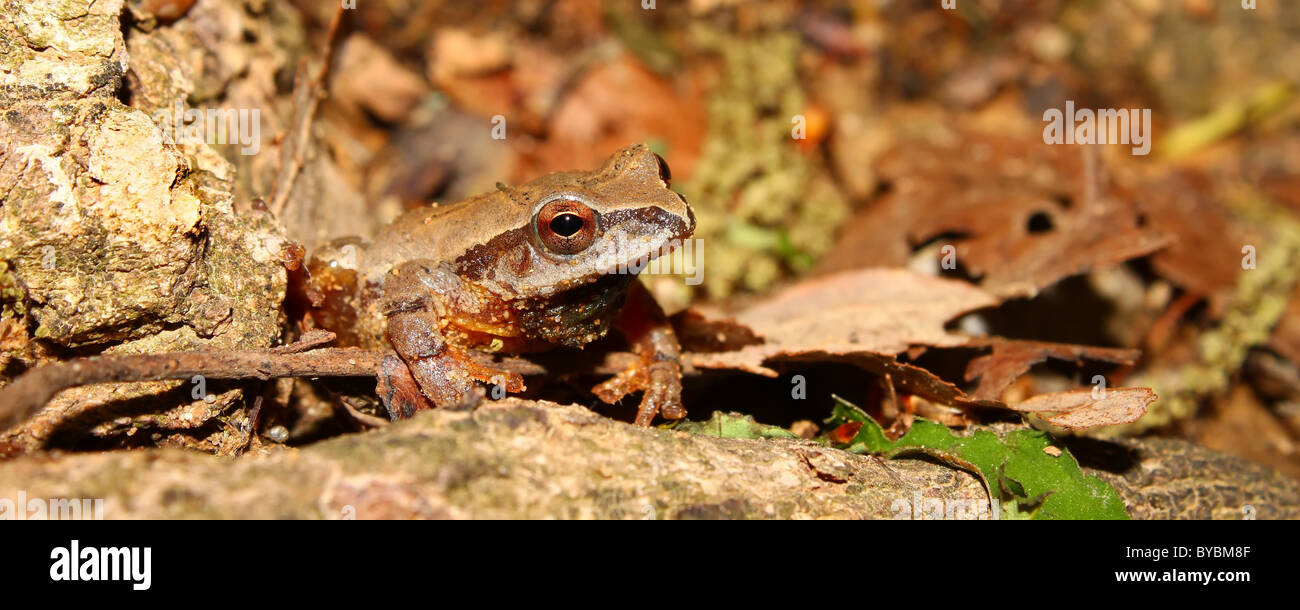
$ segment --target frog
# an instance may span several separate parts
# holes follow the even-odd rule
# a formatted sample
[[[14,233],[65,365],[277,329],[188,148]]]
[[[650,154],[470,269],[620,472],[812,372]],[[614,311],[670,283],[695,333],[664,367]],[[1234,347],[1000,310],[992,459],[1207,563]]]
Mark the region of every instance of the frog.
[[[308,304],[307,324],[335,332],[338,345],[393,349],[379,366],[376,389],[392,420],[408,418],[421,409],[475,406],[486,394],[480,382],[513,394],[526,390],[523,377],[475,355],[522,354],[559,348],[584,348],[616,329],[623,334],[636,357],[628,367],[591,389],[600,400],[613,405],[631,393],[643,393],[633,423],[649,427],[658,415],[667,421],[683,419],[681,349],[667,316],[636,274],[649,260],[672,251],[693,235],[696,223],[690,204],[671,188],[671,171],[664,159],[643,143],[616,150],[597,170],[554,172],[516,186],[498,184],[496,190],[447,205],[432,204],[404,213],[366,241],[355,237],[332,240],[313,253],[304,265],[308,278],[302,292]]]

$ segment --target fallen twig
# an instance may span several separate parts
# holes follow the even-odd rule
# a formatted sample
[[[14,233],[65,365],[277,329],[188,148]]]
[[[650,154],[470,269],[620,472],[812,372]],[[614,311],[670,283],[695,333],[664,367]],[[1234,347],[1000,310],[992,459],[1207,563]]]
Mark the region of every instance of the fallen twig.
[[[396,353],[387,349],[333,348],[320,347],[334,341],[333,333],[317,330],[308,332],[296,343],[275,348],[239,351],[204,351],[130,355],[96,356],[41,366],[26,372],[0,391],[0,430],[8,429],[32,416],[59,392],[72,387],[93,384],[188,379],[200,375],[207,379],[249,379],[337,377],[372,377],[383,358]],[[546,367],[522,358],[507,358],[490,364],[502,370],[523,375],[539,375],[549,372]],[[627,353],[614,353],[595,365],[594,373],[605,374],[619,371],[627,366],[627,360],[636,357]],[[472,354],[476,358],[491,359],[487,354]]]
[[[347,414],[357,422],[369,427],[382,427],[391,423],[388,419],[367,414],[358,410],[358,408],[351,404],[351,399],[344,396],[337,396],[338,402]]]
[[[111,382],[128,382],[187,379],[200,375],[207,379],[268,379],[276,377],[362,377],[372,375],[379,363],[390,351],[353,348],[327,348],[296,352],[277,349],[234,351],[211,351],[91,357],[38,367],[25,373],[0,392],[0,429],[6,429],[30,417],[59,392],[75,386]]]
[[[334,44],[345,10],[340,6],[335,11],[327,31],[321,54],[321,63],[314,75],[306,76],[305,62],[299,72],[293,98],[297,112],[294,124],[282,143],[280,165],[274,186],[269,209],[276,218],[281,218],[297,177],[305,163],[304,154],[310,140],[311,128],[320,103],[327,91],[327,83],[332,65]]]

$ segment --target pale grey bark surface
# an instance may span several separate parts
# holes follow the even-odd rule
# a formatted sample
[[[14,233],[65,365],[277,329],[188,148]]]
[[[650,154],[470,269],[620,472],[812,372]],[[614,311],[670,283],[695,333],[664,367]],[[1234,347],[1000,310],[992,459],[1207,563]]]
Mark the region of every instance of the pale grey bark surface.
[[[885,462],[797,440],[737,440],[627,425],[577,407],[508,399],[473,411],[429,411],[392,426],[296,448],[280,448],[259,456],[221,458],[172,449],[16,458],[0,463],[0,497],[14,498],[21,489],[29,497],[104,498],[106,518],[613,518],[617,519],[748,518],[895,518],[920,498],[976,506],[988,501],[983,485],[968,473],[928,461],[904,458]],[[1263,467],[1243,467],[1239,460],[1181,443],[1162,443],[1153,449],[1163,458],[1142,460],[1127,477],[1113,477],[1133,517],[1240,518],[1243,502],[1258,506],[1258,518],[1295,517],[1300,495],[1295,483]],[[1195,465],[1190,473],[1176,464]]]

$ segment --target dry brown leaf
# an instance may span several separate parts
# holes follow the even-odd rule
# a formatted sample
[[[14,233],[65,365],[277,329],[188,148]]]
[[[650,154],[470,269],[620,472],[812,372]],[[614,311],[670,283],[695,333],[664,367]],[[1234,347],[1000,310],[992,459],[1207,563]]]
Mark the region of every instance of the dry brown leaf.
[[[428,95],[430,88],[422,76],[402,65],[383,48],[364,35],[352,35],[340,46],[333,76],[329,85],[331,98],[335,101],[349,107],[362,107],[382,120],[394,123],[402,123],[408,118],[412,110]]]
[[[480,33],[457,27],[444,27],[433,33],[429,69],[433,82],[444,83],[456,77],[479,76],[503,70],[511,64],[513,56],[509,34],[504,31],[492,31]]]
[[[492,32],[477,36],[453,29],[439,32],[429,50],[428,78],[461,109],[490,120],[499,115],[504,117],[509,130],[539,133],[545,129],[545,122],[570,80],[580,68],[579,62],[556,51],[543,41],[524,37],[511,38],[502,32]]]
[[[1135,421],[1146,413],[1146,407],[1159,397],[1149,388],[1120,387],[1105,390],[1102,398],[1095,397],[1092,388],[1038,395],[1021,403],[1009,406],[1014,410],[1034,415],[1051,425],[1076,431],[1103,426],[1123,424]]]
[[[695,307],[691,307],[672,316],[671,322],[683,350],[689,352],[718,352],[738,350],[748,345],[755,345],[764,342],[750,328],[718,313]]]
[[[787,358],[813,353],[835,356],[864,354],[891,357],[914,346],[948,347],[963,345],[968,338],[946,332],[943,325],[961,314],[997,304],[997,299],[969,283],[922,275],[901,269],[868,269],[834,275],[803,282],[762,303],[741,312],[734,320],[753,330],[765,343],[727,352],[692,355],[692,362],[696,367],[737,369],[774,377],[777,372],[763,365],[766,360],[777,357]]]
[[[1157,273],[1190,292],[1207,298],[1211,315],[1219,317],[1236,290],[1243,272],[1241,263],[1243,246],[1266,244],[1269,240],[1264,228],[1235,216],[1223,204],[1219,186],[1206,172],[1182,170],[1162,179],[1145,183],[1136,190],[1136,198],[1151,222],[1177,236],[1176,241],[1152,257],[1152,264]],[[1300,285],[1293,290],[1286,312],[1275,328],[1269,340],[1269,347],[1291,360],[1300,362]],[[1294,207],[1282,187],[1300,182],[1287,179],[1291,174],[1282,169],[1272,168],[1262,190],[1272,199]]]
[[[1266,243],[1266,236],[1259,229],[1233,216],[1215,193],[1215,186],[1208,176],[1190,171],[1180,171],[1162,179],[1145,183],[1135,190],[1135,197],[1150,223],[1177,237],[1172,243],[1152,257],[1152,265],[1158,274],[1188,291],[1208,297],[1212,314],[1219,316],[1235,289],[1242,271],[1242,245]]]
[[[547,138],[525,156],[518,175],[534,175],[554,171],[566,171],[576,167],[597,166],[609,153],[632,142],[657,141],[665,145],[674,180],[690,178],[706,132],[706,111],[697,86],[687,74],[672,81],[657,75],[631,54],[623,54],[612,60],[597,64],[579,77],[557,102],[547,124]]]
[[[1266,198],[1300,214],[1300,137],[1289,134],[1279,137],[1265,137],[1251,143],[1250,163],[1243,163],[1235,157],[1219,161],[1206,169],[1182,169],[1160,179],[1147,181],[1135,189],[1135,199],[1153,224],[1177,236],[1177,240],[1151,258],[1156,272],[1191,293],[1205,296],[1209,303],[1209,313],[1216,318],[1222,315],[1242,276],[1242,248],[1247,245],[1261,246],[1270,242],[1268,228],[1236,215],[1224,204],[1233,186],[1240,183],[1255,185]],[[1268,347],[1293,361],[1300,362],[1300,285],[1292,291],[1286,311],[1270,336]]]
[[[1052,358],[1080,363],[1086,359],[1121,364],[1133,364],[1142,354],[1137,349],[1106,348],[1067,344],[1030,341],[1004,340],[981,341],[969,344],[992,343],[992,352],[969,361],[965,375],[967,381],[980,378],[978,388],[970,395],[976,399],[997,400],[1005,389],[1034,365]]]
[[[922,144],[910,143],[883,158],[878,171],[892,190],[848,224],[839,243],[823,260],[817,271],[830,272],[869,264],[906,265],[915,248],[939,238],[956,247],[956,262],[981,280],[981,286],[998,297],[1031,295],[1065,277],[1115,264],[1153,252],[1166,244],[1169,239],[1144,225],[1135,206],[1111,188],[1098,161],[1088,162],[1080,148],[1051,146],[1040,141],[957,131],[955,138]]]
[[[869,352],[851,353],[829,353],[821,351],[807,351],[796,353],[787,353],[774,356],[771,360],[786,362],[837,362],[855,365],[882,377],[887,375],[898,391],[922,397],[930,401],[947,405],[963,407],[1006,407],[1001,401],[976,399],[967,395],[957,386],[942,379],[924,368],[899,361],[894,356]]]

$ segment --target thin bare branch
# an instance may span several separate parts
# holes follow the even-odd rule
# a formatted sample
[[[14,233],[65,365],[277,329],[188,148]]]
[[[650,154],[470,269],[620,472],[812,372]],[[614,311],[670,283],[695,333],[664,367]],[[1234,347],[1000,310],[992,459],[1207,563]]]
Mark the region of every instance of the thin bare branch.
[[[293,126],[282,142],[280,165],[270,202],[269,209],[276,218],[281,218],[295,182],[305,163],[305,152],[310,141],[312,125],[320,103],[325,96],[331,67],[335,40],[342,20],[344,10],[341,4],[335,11],[328,29],[321,54],[320,65],[314,75],[307,77],[305,64],[300,68],[293,98],[297,112]]]
[[[370,377],[383,358],[392,351],[351,348],[326,348],[296,353],[271,350],[186,352],[154,354],[91,357],[38,367],[22,375],[0,392],[0,429],[6,429],[30,417],[59,392],[70,387],[100,383],[189,379],[197,375],[210,379],[268,379],[276,377]]]
[[[334,335],[325,331],[309,331],[296,343],[276,348],[240,351],[207,351],[89,357],[38,367],[25,373],[0,391],[0,430],[7,429],[32,416],[59,392],[72,387],[93,384],[188,379],[201,374],[205,379],[264,380],[273,378],[372,377],[385,357],[396,353],[386,349],[340,348],[319,348],[334,340]],[[545,366],[520,358],[507,358],[490,365],[506,371],[527,375],[541,375],[549,372]],[[619,352],[610,354],[602,361],[593,363],[595,374],[606,374],[622,370],[635,355]],[[470,354],[475,357],[491,360],[487,354]]]

